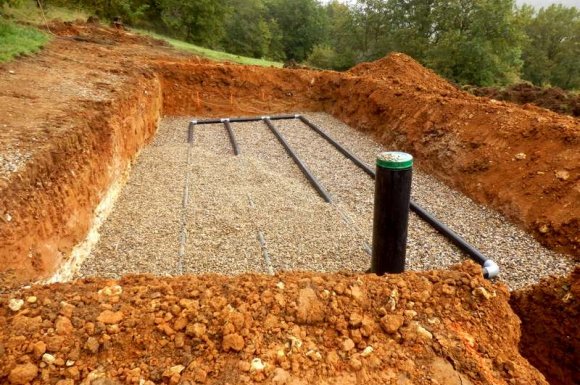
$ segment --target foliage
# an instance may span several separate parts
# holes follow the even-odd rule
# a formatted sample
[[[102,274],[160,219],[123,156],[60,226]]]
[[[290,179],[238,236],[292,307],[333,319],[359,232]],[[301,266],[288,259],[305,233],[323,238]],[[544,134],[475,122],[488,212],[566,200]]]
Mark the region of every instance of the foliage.
[[[333,68],[335,63],[337,59],[337,54],[335,50],[329,45],[325,44],[317,44],[313,49],[312,53],[309,55],[307,60],[308,64],[316,68],[327,69]]]
[[[277,25],[274,20],[267,20],[267,10],[264,4],[261,0],[229,0],[228,5],[230,9],[226,18],[225,27],[226,31],[223,41],[223,46],[228,52],[258,58],[266,57],[273,58],[283,58],[284,54],[280,42],[281,36]]]
[[[48,36],[35,28],[20,26],[13,23],[9,22],[2,17],[0,17],[0,62],[4,62],[10,60],[15,57],[32,53],[39,51],[49,40]]]
[[[436,0],[432,17],[434,24],[434,42],[427,48],[425,62],[438,72],[459,83],[480,85],[506,84],[516,79],[520,69],[521,44],[523,40],[523,34],[514,25],[513,20],[514,1],[508,0]]]
[[[300,61],[305,60],[312,50],[315,44],[322,40],[325,29],[325,15],[321,6],[316,0],[267,0],[266,5],[268,9],[270,18],[275,19],[282,32],[282,45],[284,49],[285,56],[289,59]]]
[[[580,88],[580,15],[578,9],[555,5],[537,11],[531,6],[516,7],[514,0],[232,0],[44,0],[48,13],[57,6],[81,7],[107,19],[120,16],[126,24],[155,31],[193,44],[198,52],[202,47],[224,50],[237,55],[281,61],[288,59],[306,61],[317,67],[345,70],[359,62],[378,59],[394,51],[406,53],[447,78],[458,83],[482,86],[508,84],[523,78],[539,85],[555,85],[569,89]],[[14,9],[5,5],[13,2],[35,3],[30,0],[0,0],[3,11]]]
[[[525,30],[529,39],[523,51],[523,58],[525,62],[523,69],[523,78],[529,80],[538,85],[551,85],[569,89],[574,88],[580,88],[580,11],[574,7],[568,8],[561,5],[552,5],[547,8],[541,8],[534,18],[529,9],[526,15],[522,15],[525,19]]]

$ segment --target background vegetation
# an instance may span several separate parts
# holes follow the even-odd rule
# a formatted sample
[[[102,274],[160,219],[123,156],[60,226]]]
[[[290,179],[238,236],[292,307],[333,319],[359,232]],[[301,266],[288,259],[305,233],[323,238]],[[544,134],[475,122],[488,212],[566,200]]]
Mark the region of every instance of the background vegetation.
[[[506,85],[523,79],[540,86],[557,86],[567,89],[580,89],[580,10],[557,5],[537,10],[529,6],[517,7],[514,0],[362,0],[321,2],[317,0],[42,0],[47,9],[60,6],[84,9],[107,20],[120,16],[127,25],[148,30],[211,49],[224,50],[232,54],[276,61],[292,60],[307,63],[316,67],[343,70],[360,62],[380,58],[392,51],[404,52],[456,83],[481,86]],[[0,10],[2,3],[15,0],[0,0]]]

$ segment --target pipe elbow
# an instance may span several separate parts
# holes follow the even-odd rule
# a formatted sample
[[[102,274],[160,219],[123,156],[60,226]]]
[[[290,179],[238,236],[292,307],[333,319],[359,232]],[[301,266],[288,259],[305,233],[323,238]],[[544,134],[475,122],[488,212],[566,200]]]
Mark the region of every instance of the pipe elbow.
[[[195,125],[199,122],[196,120],[191,120],[190,123],[191,125]]]
[[[498,265],[492,260],[489,259],[484,262],[483,267],[483,274],[486,279],[489,279],[497,277],[499,275],[500,269]]]

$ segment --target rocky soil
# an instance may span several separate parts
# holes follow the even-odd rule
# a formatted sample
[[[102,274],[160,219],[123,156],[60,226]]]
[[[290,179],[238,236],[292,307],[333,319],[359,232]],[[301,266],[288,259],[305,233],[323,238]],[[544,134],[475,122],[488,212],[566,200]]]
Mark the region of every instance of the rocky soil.
[[[230,278],[215,275],[166,278],[147,276],[129,276],[118,281],[92,278],[73,283],[33,287],[0,296],[0,382],[10,384],[144,384],[232,384],[254,383],[277,384],[465,384],[547,384],[540,373],[518,354],[519,321],[509,307],[507,288],[483,280],[479,266],[467,263],[450,270],[387,276],[336,274],[286,273],[269,276],[249,274]]]

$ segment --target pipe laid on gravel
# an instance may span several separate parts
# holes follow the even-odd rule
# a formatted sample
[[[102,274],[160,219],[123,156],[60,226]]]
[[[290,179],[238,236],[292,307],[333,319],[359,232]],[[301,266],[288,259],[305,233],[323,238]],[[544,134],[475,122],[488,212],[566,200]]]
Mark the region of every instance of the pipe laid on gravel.
[[[257,121],[264,120],[265,117],[261,116],[262,117],[240,117],[228,118],[229,122],[233,123],[240,122],[252,122]],[[191,121],[195,124],[211,124],[222,123],[223,119],[205,119],[203,120],[197,120]],[[298,118],[298,115],[275,115],[267,117],[271,120],[277,120],[294,119]]]
[[[308,168],[292,149],[286,141],[281,134],[275,127],[272,123],[269,117],[262,117],[263,120],[283,146],[288,154],[295,162],[301,170],[310,183],[316,190],[323,199],[328,203],[332,201],[331,197],[328,192],[324,189],[320,183]]]
[[[417,214],[422,219],[434,228],[478,263],[483,266],[483,273],[485,278],[491,278],[496,277],[499,273],[499,266],[493,260],[489,259],[473,246],[466,241],[452,230],[412,200],[410,200],[410,209]],[[303,116],[299,115],[298,119],[311,128],[325,139],[339,151],[375,180],[376,172],[369,167],[366,163],[362,161],[332,138],[320,128]]]
[[[198,124],[194,121],[191,121],[188,126],[188,134],[187,141],[190,145],[191,144],[193,143],[194,135],[194,128],[195,124]]]
[[[240,150],[231,125],[230,123],[230,119],[222,119],[223,122],[228,132],[229,138],[233,148],[234,153],[236,156],[240,154]]]

